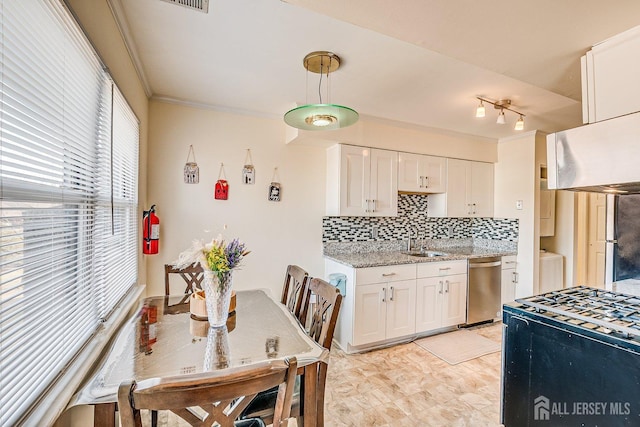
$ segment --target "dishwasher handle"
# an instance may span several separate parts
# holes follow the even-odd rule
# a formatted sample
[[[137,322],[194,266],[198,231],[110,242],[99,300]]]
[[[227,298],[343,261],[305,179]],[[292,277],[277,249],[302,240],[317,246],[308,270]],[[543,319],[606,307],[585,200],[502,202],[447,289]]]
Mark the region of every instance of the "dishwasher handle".
[[[469,264],[469,268],[483,268],[496,267],[501,266],[502,262],[500,261],[496,261],[494,262],[485,262],[475,263],[470,262]]]

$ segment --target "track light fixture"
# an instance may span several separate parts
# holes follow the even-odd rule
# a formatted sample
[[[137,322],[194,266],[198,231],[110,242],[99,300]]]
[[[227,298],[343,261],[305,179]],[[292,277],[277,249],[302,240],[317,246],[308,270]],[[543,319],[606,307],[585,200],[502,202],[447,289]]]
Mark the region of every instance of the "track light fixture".
[[[519,119],[517,120],[513,130],[524,130],[524,119],[525,115],[511,108],[511,100],[507,99],[503,99],[496,101],[491,101],[485,98],[480,97],[476,97],[480,102],[476,110],[476,117],[480,118],[485,116],[485,109],[484,104],[485,102],[494,106],[494,108],[499,110],[498,116],[496,122],[498,124],[505,124],[506,122],[504,111],[506,110],[510,111],[519,115]]]

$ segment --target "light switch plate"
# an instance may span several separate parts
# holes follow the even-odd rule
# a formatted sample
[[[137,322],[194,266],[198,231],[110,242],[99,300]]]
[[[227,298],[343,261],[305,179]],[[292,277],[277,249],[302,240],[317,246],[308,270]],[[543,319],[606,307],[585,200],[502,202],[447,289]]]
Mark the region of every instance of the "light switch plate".
[[[523,200],[517,200],[516,203],[516,209],[518,210],[522,210],[523,208]]]

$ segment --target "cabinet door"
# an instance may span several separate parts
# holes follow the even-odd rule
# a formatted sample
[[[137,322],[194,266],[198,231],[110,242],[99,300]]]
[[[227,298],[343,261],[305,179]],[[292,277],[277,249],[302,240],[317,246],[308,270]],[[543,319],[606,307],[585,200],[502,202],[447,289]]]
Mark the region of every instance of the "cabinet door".
[[[444,289],[443,293],[444,297],[442,305],[442,327],[451,326],[466,323],[467,293],[467,274],[461,274],[442,277],[444,280]]]
[[[361,286],[356,285],[355,290],[355,307],[353,325],[353,340],[352,345],[356,346],[384,340],[386,335],[386,312],[387,306],[386,299],[386,295],[388,291],[386,284],[373,284]]]
[[[368,214],[374,216],[397,216],[397,206],[398,194],[397,175],[398,153],[392,151],[371,149],[370,175],[369,206],[370,206]]]
[[[493,163],[475,162],[471,162],[471,200],[472,216],[479,217],[493,217],[494,191],[494,167]]]
[[[421,191],[428,193],[442,193],[446,192],[446,173],[447,169],[446,164],[446,158],[427,156],[422,156],[421,163],[421,183],[424,187]]]
[[[416,298],[416,333],[438,329],[441,325],[442,305],[442,297],[444,286],[444,279],[439,277],[432,277],[428,278],[422,278],[417,280]]]
[[[416,280],[406,280],[388,283],[387,301],[386,332],[386,339],[404,336],[415,333],[416,321],[415,323],[416,303]]]
[[[365,215],[368,208],[366,201],[369,197],[370,173],[370,149],[359,147],[345,145],[340,147],[340,215],[345,216],[349,215],[360,216]]]
[[[471,178],[470,171],[470,162],[454,159],[448,159],[447,164],[447,171],[446,216],[453,217],[467,217],[471,215],[471,204],[469,191]]]
[[[637,83],[640,72],[640,61],[637,56],[640,49],[640,29],[635,27],[594,46],[591,52],[592,60],[588,62],[591,66],[589,72],[591,77],[588,81],[592,84],[591,92],[593,97],[592,105],[594,110],[593,118],[596,122],[640,111],[640,88]]]
[[[501,275],[501,304],[509,303],[515,300],[516,268],[510,268],[508,269],[503,269]]]
[[[417,192],[421,192],[421,164],[420,160],[422,156],[416,154],[406,153],[398,153],[398,191]]]

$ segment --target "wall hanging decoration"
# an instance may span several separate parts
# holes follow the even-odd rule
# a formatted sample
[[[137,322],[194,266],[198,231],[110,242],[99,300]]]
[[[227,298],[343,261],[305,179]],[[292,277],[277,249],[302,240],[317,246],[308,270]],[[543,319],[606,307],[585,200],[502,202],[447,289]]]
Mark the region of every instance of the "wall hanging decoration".
[[[224,170],[224,165],[225,164],[221,163],[218,179],[215,185],[214,198],[220,200],[228,200],[228,193],[229,187],[228,183],[226,179],[226,174]]]
[[[254,184],[255,180],[255,169],[252,163],[251,151],[248,148],[245,159],[245,164],[243,168],[242,175],[242,182],[245,184]]]
[[[195,184],[199,183],[199,168],[196,162],[194,148],[193,150],[193,145],[190,145],[187,159],[186,163],[184,167],[184,183],[189,184]],[[192,155],[194,160],[192,162],[189,160]]]
[[[281,198],[281,184],[276,181],[278,177],[278,168],[275,166],[273,175],[272,180],[269,187],[269,195],[268,197],[270,201],[280,202]]]

